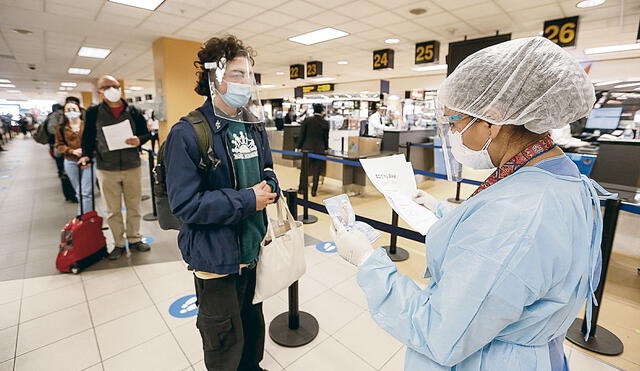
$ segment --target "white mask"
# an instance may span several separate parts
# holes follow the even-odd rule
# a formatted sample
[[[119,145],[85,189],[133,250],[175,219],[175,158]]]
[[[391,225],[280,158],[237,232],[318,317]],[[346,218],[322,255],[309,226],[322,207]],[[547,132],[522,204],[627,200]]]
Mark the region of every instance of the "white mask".
[[[70,120],[76,119],[80,117],[81,113],[77,111],[67,111],[66,113],[65,111],[65,116]]]
[[[451,146],[451,151],[455,159],[460,163],[473,169],[479,170],[482,169],[490,169],[495,168],[487,150],[492,140],[490,137],[480,151],[476,151],[471,149],[464,145],[462,135],[478,118],[473,118],[462,131],[458,132],[449,131],[449,134]]]
[[[113,87],[110,88],[104,91],[104,98],[111,102],[117,102],[120,100],[121,96],[121,90]]]

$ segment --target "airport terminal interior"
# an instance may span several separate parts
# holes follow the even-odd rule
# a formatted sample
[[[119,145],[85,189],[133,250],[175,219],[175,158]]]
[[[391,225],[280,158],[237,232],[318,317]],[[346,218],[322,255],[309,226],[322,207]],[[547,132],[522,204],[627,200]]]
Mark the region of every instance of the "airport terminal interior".
[[[564,56],[577,77],[554,84],[567,91],[583,77],[592,100],[581,101],[586,113],[542,132],[564,153],[585,184],[596,182],[613,195],[590,209],[602,211],[602,240],[594,241],[589,259],[600,256],[593,291],[585,289],[557,339],[561,365],[554,363],[551,343],[513,343],[520,348],[544,349],[543,362],[526,369],[502,359],[507,370],[640,370],[640,0],[0,0],[0,370],[271,370],[432,370],[440,358],[434,354],[444,340],[421,338],[449,318],[445,311],[429,320],[419,316],[437,305],[456,284],[437,286],[453,271],[464,272],[454,259],[435,269],[444,248],[425,244],[425,236],[466,225],[415,199],[414,194],[428,194],[454,210],[472,205],[478,189],[491,185],[495,169],[460,165],[448,122],[476,114],[444,105],[438,89],[479,56],[526,39]],[[249,282],[256,275],[259,289],[277,288],[263,297],[264,345],[259,366],[215,366],[229,355],[247,360],[227,333],[243,338],[240,314],[212,333],[202,306],[222,306],[236,297],[203,290],[222,281]],[[485,334],[494,324],[478,324],[453,347],[475,347],[454,363],[439,364],[437,369],[496,370],[490,344],[510,343],[508,331]],[[240,39],[248,54],[197,54],[212,37]],[[364,236],[377,251],[357,263],[336,240]],[[260,194],[270,195],[276,179],[282,194],[266,208],[265,219],[246,217],[245,203],[258,207]],[[391,266],[408,280],[367,285],[367,279]],[[254,246],[262,245],[259,254],[245,261],[252,223],[263,227]],[[494,57],[503,74],[511,73],[507,59],[524,60],[536,56],[504,53]],[[249,162],[264,176],[265,188],[242,186],[253,176]],[[476,298],[458,298],[442,307],[457,313]],[[545,241],[572,241],[560,225]],[[202,105],[205,129],[186,115]],[[576,254],[575,261],[555,262],[575,271],[587,269]],[[508,81],[510,87],[544,83],[533,71],[530,81]],[[468,80],[475,86],[487,86],[487,74],[479,73]],[[465,241],[484,247],[482,239],[501,238],[497,236],[465,236]],[[383,309],[403,308],[383,327]],[[232,83],[229,76],[241,69],[250,83]],[[574,97],[545,102],[563,111]],[[552,271],[533,262],[527,276]],[[233,250],[233,269],[217,261]],[[171,128],[181,120],[181,130],[193,125],[197,137]],[[387,327],[413,328],[409,339]],[[163,224],[168,219],[184,223],[180,232]],[[503,320],[480,312],[472,321]],[[504,209],[504,219],[521,204],[515,200]],[[455,283],[483,287],[484,275],[475,282],[459,280]],[[211,139],[213,152],[202,152],[201,143]],[[482,343],[461,343],[468,337],[487,339]],[[476,364],[466,362],[479,352],[486,352]],[[238,60],[248,62],[230,72],[228,67]],[[228,119],[206,124],[210,114]],[[184,254],[183,245],[206,252]],[[517,296],[507,294],[498,312]],[[179,173],[192,158],[192,173]],[[244,293],[243,314],[253,297]],[[252,334],[244,325],[245,348]],[[483,225],[504,223],[501,216]],[[531,301],[521,311],[537,310]],[[483,152],[463,146],[467,154]]]

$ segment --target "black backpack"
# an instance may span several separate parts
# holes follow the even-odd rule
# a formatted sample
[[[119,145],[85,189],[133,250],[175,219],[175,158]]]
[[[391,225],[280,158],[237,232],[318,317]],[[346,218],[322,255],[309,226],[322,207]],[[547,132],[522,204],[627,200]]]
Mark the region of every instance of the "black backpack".
[[[154,178],[153,192],[154,192],[157,214],[160,227],[164,230],[174,229],[178,230],[182,227],[182,222],[172,214],[168,199],[166,188],[166,169],[164,163],[164,142],[159,148],[157,162],[153,170]],[[193,127],[195,131],[200,152],[200,160],[198,168],[204,176],[212,165],[216,165],[221,161],[216,158],[213,149],[213,139],[211,129],[207,121],[200,111],[195,110],[180,119],[187,122]]]

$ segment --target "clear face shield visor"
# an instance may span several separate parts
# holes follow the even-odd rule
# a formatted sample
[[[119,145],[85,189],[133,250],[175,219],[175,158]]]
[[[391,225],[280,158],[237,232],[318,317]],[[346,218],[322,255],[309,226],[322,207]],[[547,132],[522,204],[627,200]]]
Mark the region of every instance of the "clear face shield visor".
[[[207,70],[211,97],[215,116],[233,121],[247,123],[259,123],[264,122],[264,112],[259,97],[258,86],[256,82],[250,58],[245,52],[230,60],[222,58],[217,62],[209,62],[205,63],[205,69]]]
[[[442,155],[442,163],[449,181],[460,181],[462,178],[462,165],[455,158],[452,153],[450,136],[452,127],[455,121],[462,119],[465,115],[461,114],[447,115],[444,105],[438,102],[436,109],[437,132],[441,148],[439,149]]]

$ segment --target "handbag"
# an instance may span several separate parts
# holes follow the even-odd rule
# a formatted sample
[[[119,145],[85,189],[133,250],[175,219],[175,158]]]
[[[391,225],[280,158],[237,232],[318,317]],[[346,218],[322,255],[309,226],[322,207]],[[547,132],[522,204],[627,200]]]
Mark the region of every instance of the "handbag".
[[[261,243],[261,248],[256,269],[256,285],[253,304],[259,303],[287,288],[301,277],[306,272],[306,266],[304,250],[304,234],[303,223],[295,220],[288,209],[282,193],[275,205],[277,212],[277,220],[270,219],[265,237]]]

